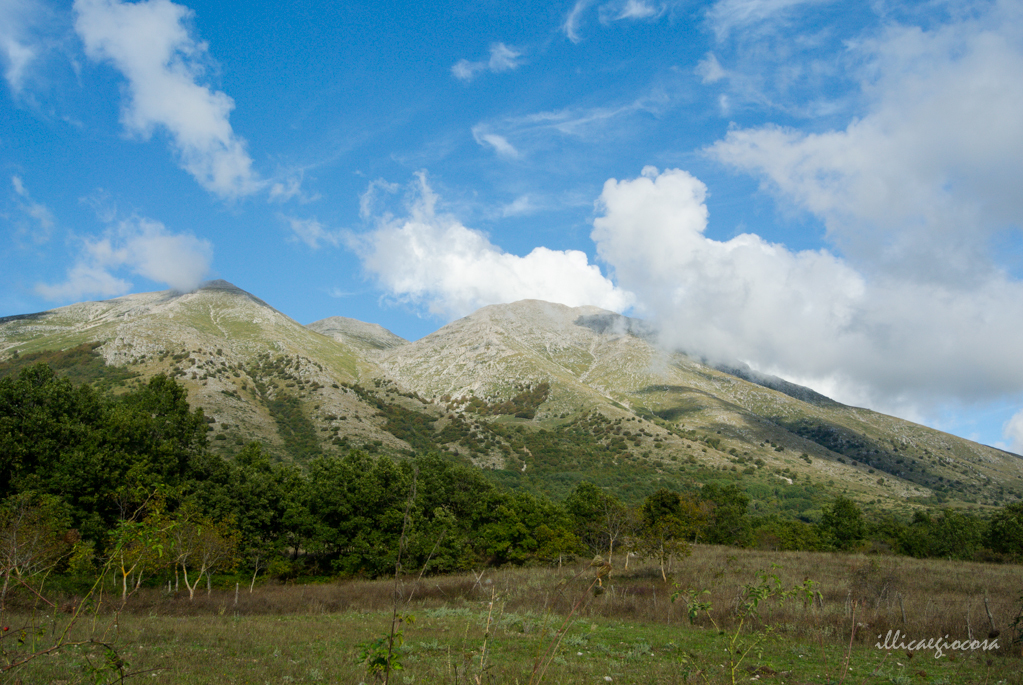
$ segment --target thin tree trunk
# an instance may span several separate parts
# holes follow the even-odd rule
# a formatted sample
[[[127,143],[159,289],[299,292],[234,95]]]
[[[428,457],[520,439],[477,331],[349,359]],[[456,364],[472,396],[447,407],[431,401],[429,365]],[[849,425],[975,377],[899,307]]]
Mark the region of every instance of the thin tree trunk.
[[[189,592],[189,598],[192,602],[194,598],[194,593],[205,572],[205,567],[200,568],[194,583],[190,583],[188,577],[187,568],[183,562],[181,566],[185,584]]]

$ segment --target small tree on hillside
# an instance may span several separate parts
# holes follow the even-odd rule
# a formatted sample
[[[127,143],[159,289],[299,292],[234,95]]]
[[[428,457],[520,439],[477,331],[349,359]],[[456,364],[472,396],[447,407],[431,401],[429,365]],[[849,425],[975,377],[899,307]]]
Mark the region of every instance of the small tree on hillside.
[[[823,536],[839,549],[848,550],[865,537],[866,527],[862,512],[856,503],[850,499],[843,497],[838,497],[831,505],[824,507],[820,524],[820,528]]]

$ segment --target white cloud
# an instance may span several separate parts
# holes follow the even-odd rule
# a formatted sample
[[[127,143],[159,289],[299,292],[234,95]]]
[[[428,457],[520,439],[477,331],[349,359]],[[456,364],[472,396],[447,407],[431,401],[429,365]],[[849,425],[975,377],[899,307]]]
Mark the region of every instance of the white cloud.
[[[645,19],[658,16],[663,12],[663,8],[650,5],[642,0],[628,0],[618,14],[617,19]]]
[[[19,209],[30,221],[19,223],[18,232],[23,235],[29,235],[33,243],[40,244],[47,242],[50,238],[55,221],[51,211],[45,205],[33,201],[19,176],[11,176],[12,186],[17,197],[16,203]]]
[[[723,162],[759,175],[773,192],[824,219],[831,239],[852,259],[901,278],[967,284],[988,278],[993,268],[987,240],[1000,230],[1019,231],[1023,224],[1023,194],[1018,192],[1018,179],[1023,177],[1023,50],[1023,23],[1019,6],[1004,4],[987,16],[925,32],[917,28],[893,27],[882,39],[861,47],[870,55],[872,78],[863,85],[868,111],[844,130],[812,134],[776,127],[736,130],[709,149],[711,154]]]
[[[380,202],[381,194],[392,195],[396,193],[401,189],[398,183],[389,183],[382,179],[376,179],[368,184],[366,191],[360,197],[360,205],[359,216],[364,220],[369,220],[379,213],[377,207]],[[385,213],[383,215],[389,218]]]
[[[212,259],[212,244],[189,233],[170,233],[162,223],[145,218],[134,217],[119,222],[100,237],[85,239],[80,259],[69,269],[66,281],[55,285],[39,283],[35,290],[45,298],[56,301],[76,300],[91,296],[110,297],[127,293],[132,284],[114,273],[125,270],[153,281],[166,284],[172,289],[182,292],[188,292],[197,288],[209,272]]]
[[[448,318],[462,317],[485,305],[528,299],[540,299],[575,306],[591,304],[621,312],[631,304],[631,295],[617,287],[601,274],[597,266],[589,263],[585,253],[573,250],[557,251],[539,247],[522,257],[504,252],[481,232],[466,227],[453,217],[437,211],[437,197],[429,187],[425,174],[421,171],[405,217],[381,217],[373,231],[351,239],[350,245],[359,255],[367,272],[375,278],[381,287],[398,300],[425,306],[431,313]]]
[[[578,0],[575,4],[562,25],[562,29],[568,39],[574,43],[578,43],[582,40],[578,33],[578,25],[582,15],[589,6],[593,4],[593,0]]]
[[[1023,362],[1016,343],[1023,321],[1023,284],[992,272],[969,288],[865,273],[825,250],[795,252],[747,233],[723,242],[706,238],[707,213],[704,184],[684,171],[647,168],[639,179],[619,181],[612,179],[604,185],[592,234],[600,258],[609,264],[620,287],[635,293],[639,308],[661,326],[665,343],[720,361],[737,360],[836,393],[840,399],[891,406],[945,401],[955,398],[966,402],[1007,396],[1023,390]]]
[[[504,205],[501,209],[501,216],[507,218],[507,217],[528,215],[539,211],[543,208],[542,205],[538,205],[535,199],[527,193],[516,198],[511,202]]]
[[[4,56],[6,64],[4,75],[12,90],[16,92],[21,90],[25,73],[29,64],[35,58],[35,53],[32,48],[19,42],[14,38],[8,35],[0,35],[0,53]]]
[[[0,59],[4,64],[4,76],[13,92],[17,93],[22,90],[29,65],[38,55],[38,46],[31,35],[31,26],[37,9],[33,4],[24,0],[4,0],[0,5]]]
[[[769,22],[783,21],[787,14],[803,5],[810,4],[819,4],[833,0],[719,0],[708,12],[708,18],[717,37],[721,41],[734,31],[748,31]]]
[[[734,130],[707,150],[713,158],[758,176],[775,196],[820,218],[841,257],[826,252],[796,253],[747,235],[720,244],[702,236],[703,216],[671,229],[667,209],[645,229],[681,245],[665,254],[646,255],[642,246],[609,248],[640,206],[629,209],[622,198],[645,193],[652,208],[661,202],[691,215],[704,205],[700,193],[681,193],[668,173],[605,187],[606,215],[597,221],[602,257],[614,266],[619,285],[635,292],[643,304],[672,327],[673,339],[700,351],[732,355],[762,368],[873,407],[901,407],[901,413],[947,401],[991,401],[1023,394],[1023,361],[1013,343],[1023,326],[1023,284],[1011,270],[1017,266],[991,248],[994,241],[1023,231],[1023,195],[1017,190],[1023,169],[1023,10],[1017,2],[992,4],[988,13],[928,30],[892,25],[877,39],[852,45],[863,64],[862,115],[843,129],[812,133],[774,126]],[[669,273],[657,261],[667,259],[680,277],[674,285],[667,274],[657,288],[656,275]],[[705,75],[714,76],[713,63],[704,63]]]
[[[342,236],[341,232],[329,230],[316,219],[302,219],[281,215],[282,219],[288,223],[293,235],[293,239],[303,242],[312,249],[319,249],[322,243],[336,247],[342,244]]]
[[[521,52],[515,50],[501,43],[497,43],[492,45],[490,50],[491,54],[487,65],[490,71],[497,73],[498,72],[513,70],[522,64],[517,58],[521,57]]]
[[[522,53],[501,43],[491,44],[489,59],[480,61],[459,60],[452,68],[452,74],[457,78],[465,82],[470,82],[481,72],[488,71],[497,73],[514,70],[522,64],[520,58]]]
[[[479,125],[472,127],[472,133],[476,142],[482,146],[488,146],[494,149],[498,155],[509,158],[515,158],[519,157],[519,151],[503,136],[488,132],[484,126]]]
[[[268,202],[281,204],[295,199],[299,204],[307,204],[321,199],[321,195],[317,193],[308,194],[302,187],[304,173],[301,169],[282,174],[275,180],[266,182],[269,187]]]
[[[452,67],[452,74],[460,80],[467,82],[472,80],[481,67],[479,62],[475,63],[462,59],[455,63]]]
[[[651,4],[643,0],[615,0],[599,7],[599,18],[602,24],[607,24],[613,21],[655,19],[664,14],[667,8],[662,4]]]
[[[129,131],[148,137],[156,127],[162,127],[169,133],[182,167],[206,189],[227,199],[255,193],[264,185],[252,168],[245,141],[234,133],[228,118],[235,102],[224,93],[199,84],[208,57],[206,44],[191,35],[185,25],[192,14],[188,8],[163,0],[130,3],[117,0],[75,0],[75,27],[85,46],[86,54],[94,61],[112,63],[127,79],[127,100],[122,109],[122,122]]]
[[[646,0],[612,0],[599,5],[597,10],[598,20],[605,25],[619,21],[631,21],[654,20],[663,16],[676,6],[680,0],[670,0],[659,2],[650,2]],[[595,0],[578,0],[566,17],[561,27],[567,38],[574,43],[579,43],[582,39],[579,33],[579,26],[582,21],[584,13],[595,4]]]
[[[701,77],[704,84],[714,83],[723,79],[728,75],[726,70],[720,64],[716,57],[713,53],[708,53],[705,58],[698,63],[695,72]]]
[[[1023,454],[1023,409],[1010,418],[1010,419],[1005,425],[1003,431],[1003,436],[1008,442],[1008,449],[1017,454]]]
[[[66,280],[62,283],[55,285],[40,283],[36,285],[35,289],[38,294],[49,301],[77,301],[90,297],[101,297],[105,299],[125,294],[130,290],[132,284],[111,274],[106,267],[87,263],[83,261],[76,264],[69,270]]]

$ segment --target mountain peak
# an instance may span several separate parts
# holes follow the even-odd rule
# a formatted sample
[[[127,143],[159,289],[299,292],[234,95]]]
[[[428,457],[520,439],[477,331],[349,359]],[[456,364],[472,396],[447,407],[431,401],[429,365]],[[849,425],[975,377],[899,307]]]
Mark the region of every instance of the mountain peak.
[[[333,316],[309,324],[305,327],[326,336],[362,349],[387,350],[405,345],[409,342],[378,324],[368,323],[342,316]]]
[[[515,324],[528,323],[533,325],[568,331],[580,327],[586,328],[596,334],[614,336],[629,335],[650,340],[654,338],[655,330],[643,321],[592,305],[573,306],[533,299],[528,299],[505,304],[497,304],[484,307],[466,317],[461,321],[502,320]]]
[[[223,290],[236,291],[245,293],[246,291],[223,279],[215,279],[209,281],[203,282],[198,289],[201,290]]]
[[[219,292],[243,296],[260,305],[273,309],[269,304],[241,288],[223,279],[216,279],[202,283],[195,292]]]

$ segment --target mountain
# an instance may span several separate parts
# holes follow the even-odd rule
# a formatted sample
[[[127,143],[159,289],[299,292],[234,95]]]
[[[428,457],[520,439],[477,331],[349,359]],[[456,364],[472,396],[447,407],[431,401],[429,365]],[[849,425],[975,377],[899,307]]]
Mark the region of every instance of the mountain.
[[[408,341],[394,334],[378,324],[367,323],[346,317],[334,316],[309,324],[309,329],[348,345],[365,351],[376,350],[388,350],[405,345]]]
[[[248,293],[224,281],[214,281],[191,293],[160,292],[131,295],[106,301],[81,303],[37,314],[0,319],[0,354],[11,355],[15,349],[23,361],[34,353],[84,346],[94,350],[109,367],[122,367],[144,379],[163,372],[175,377],[188,389],[191,403],[202,406],[212,427],[213,447],[227,454],[251,439],[258,439],[285,456],[299,459],[323,449],[340,432],[320,431],[333,416],[346,418],[346,444],[376,444],[398,451],[405,444],[377,426],[376,408],[365,403],[357,394],[339,385],[355,383],[366,368],[363,346],[334,339],[306,328]]]
[[[997,505],[1023,497],[1023,458],[883,414],[840,404],[813,391],[738,365],[716,368],[657,346],[655,333],[642,322],[593,307],[572,307],[532,300],[486,307],[412,343],[377,325],[335,316],[304,327],[259,299],[221,280],[189,293],[147,293],[0,319],[0,375],[37,361],[48,361],[63,372],[117,391],[161,372],[175,376],[209,418],[212,448],[228,456],[250,439],[259,439],[282,458],[300,460],[357,446],[377,454],[439,449],[478,465],[510,486],[562,494],[585,478],[635,499],[661,486],[684,487],[712,481],[741,482],[762,512],[785,511],[811,518],[824,499],[843,492],[869,505],[891,509],[921,504]]]

